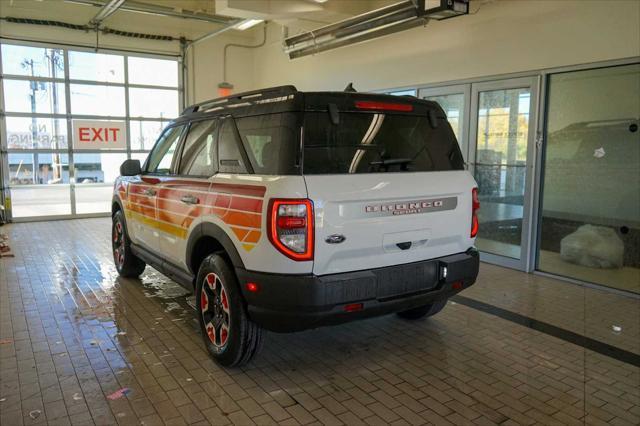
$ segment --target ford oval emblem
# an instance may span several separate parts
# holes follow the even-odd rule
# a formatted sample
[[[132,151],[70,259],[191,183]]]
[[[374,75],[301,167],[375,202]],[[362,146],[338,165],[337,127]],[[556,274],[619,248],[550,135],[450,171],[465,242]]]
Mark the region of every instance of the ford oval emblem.
[[[326,243],[331,244],[338,244],[344,242],[346,239],[345,235],[335,234],[329,236],[325,239]]]

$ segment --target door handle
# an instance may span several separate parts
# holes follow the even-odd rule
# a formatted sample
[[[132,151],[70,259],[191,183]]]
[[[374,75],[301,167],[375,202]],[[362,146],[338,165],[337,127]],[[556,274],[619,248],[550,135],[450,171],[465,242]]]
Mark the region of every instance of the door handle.
[[[182,197],[181,200],[183,203],[192,205],[194,204],[198,204],[199,200],[195,196],[191,195],[186,195]]]
[[[151,196],[155,196],[157,192],[155,190],[151,189],[145,189],[143,192],[144,195]]]

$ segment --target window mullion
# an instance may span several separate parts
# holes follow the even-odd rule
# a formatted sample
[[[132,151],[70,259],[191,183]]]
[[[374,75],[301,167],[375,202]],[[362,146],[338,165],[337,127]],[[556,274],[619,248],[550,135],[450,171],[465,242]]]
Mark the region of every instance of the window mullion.
[[[71,213],[72,217],[76,215],[75,190],[75,171],[73,151],[73,140],[72,117],[71,102],[69,68],[70,68],[68,50],[63,48],[64,61],[65,65],[64,70],[64,80],[65,96],[66,110],[67,132],[67,144],[69,176],[70,192]]]
[[[126,143],[127,159],[131,159],[131,151],[130,120],[129,91],[129,78],[128,59],[128,55],[124,55],[124,67],[125,101],[125,119],[126,139]]]

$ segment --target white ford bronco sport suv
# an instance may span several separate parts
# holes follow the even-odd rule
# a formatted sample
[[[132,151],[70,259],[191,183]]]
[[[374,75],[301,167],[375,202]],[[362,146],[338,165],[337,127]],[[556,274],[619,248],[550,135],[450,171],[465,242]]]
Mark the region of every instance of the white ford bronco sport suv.
[[[142,167],[137,159],[124,161],[114,188],[112,242],[116,268],[123,277],[139,277],[147,263],[195,292],[197,313],[207,349],[220,365],[237,366],[249,361],[260,349],[264,329],[283,333],[392,313],[411,320],[439,313],[451,296],[476,282],[480,260],[473,244],[478,230],[476,182],[464,168],[463,158],[453,132],[442,109],[436,103],[408,97],[348,92],[298,92],[292,85],[239,94],[189,107],[165,129]]]

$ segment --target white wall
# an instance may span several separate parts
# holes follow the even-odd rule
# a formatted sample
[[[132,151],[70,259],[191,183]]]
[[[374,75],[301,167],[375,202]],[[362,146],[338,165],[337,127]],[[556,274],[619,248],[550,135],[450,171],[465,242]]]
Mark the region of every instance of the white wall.
[[[432,21],[425,27],[417,28],[372,41],[290,61],[282,51],[280,30],[273,24],[269,44],[256,52],[254,63],[254,83],[257,88],[292,83],[302,90],[342,90],[349,81],[359,90],[372,90],[417,85],[622,58],[640,55],[640,1],[533,1],[508,0],[484,4],[477,13],[440,22]],[[479,2],[472,2],[471,11],[477,10]]]
[[[250,34],[242,35],[234,31],[213,38],[194,45],[188,52],[187,65],[189,71],[187,93],[188,103],[199,102],[217,97],[218,84],[223,82],[223,52],[225,44],[230,43],[248,45],[253,45],[254,41]],[[234,92],[249,91],[255,87],[254,78],[254,50],[235,47],[229,47],[227,55],[227,82],[234,85]],[[262,31],[258,31],[260,40],[262,39]]]

